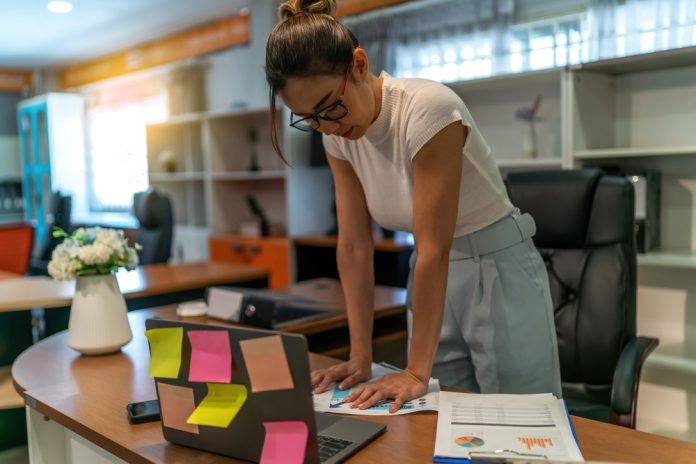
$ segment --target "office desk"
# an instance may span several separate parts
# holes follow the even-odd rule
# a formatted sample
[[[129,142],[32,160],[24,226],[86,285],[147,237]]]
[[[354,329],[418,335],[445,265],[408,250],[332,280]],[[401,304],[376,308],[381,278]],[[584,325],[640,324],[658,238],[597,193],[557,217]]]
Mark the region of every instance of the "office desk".
[[[12,279],[21,278],[22,276],[18,274],[11,272],[0,270],[0,281],[8,279]]]
[[[330,315],[289,326],[279,330],[306,335],[310,351],[328,356],[347,359],[349,352],[349,338],[347,317],[341,285],[337,279],[321,278],[303,281],[281,289],[273,289],[274,294],[282,293],[316,300],[316,305],[302,303],[302,307],[315,307],[330,311]],[[406,307],[406,290],[401,288],[375,285],[374,306],[373,354],[377,361],[386,361],[399,366],[405,366],[407,346]],[[167,319],[177,319],[176,306],[167,306],[158,310],[158,316]],[[207,323],[221,323],[220,321],[203,317],[186,318],[192,322]]]
[[[82,357],[67,347],[67,333],[60,333],[40,342],[21,354],[13,366],[12,374],[15,386],[25,396],[29,418],[30,454],[34,464],[58,464],[69,462],[65,456],[71,456],[74,462],[186,463],[193,462],[210,464],[238,462],[232,459],[168,443],[164,440],[159,422],[131,426],[126,419],[125,404],[155,398],[154,381],[148,377],[149,349],[143,333],[145,318],[160,314],[161,310],[144,310],[129,313],[134,339],[118,354],[99,357]],[[652,464],[658,462],[696,463],[696,445],[581,418],[574,417],[573,421],[584,457],[589,460],[617,461]],[[394,417],[367,417],[363,419],[386,423],[388,431],[357,454],[350,462],[382,464],[386,462],[411,463],[426,463],[431,461],[436,427],[436,414],[428,412]],[[330,365],[336,361],[319,355],[309,355],[313,368]]]
[[[250,266],[216,262],[186,262],[188,263],[142,265],[132,271],[120,270],[117,274],[120,289],[124,295],[129,309],[134,309],[200,298],[206,287],[213,285],[231,285],[254,284],[253,286],[265,286],[268,274],[267,270]],[[16,311],[35,307],[52,308],[70,306],[74,292],[74,281],[66,282],[58,282],[49,277],[33,276],[22,276],[14,278],[3,278],[0,274],[0,311]]]
[[[292,243],[295,253],[295,265],[296,277],[298,281],[319,277],[327,277],[338,278],[338,273],[336,261],[337,236],[308,235],[292,237]],[[375,280],[377,284],[400,287],[406,287],[408,278],[409,268],[408,262],[413,248],[412,244],[404,240],[382,239],[374,241],[374,264]]]

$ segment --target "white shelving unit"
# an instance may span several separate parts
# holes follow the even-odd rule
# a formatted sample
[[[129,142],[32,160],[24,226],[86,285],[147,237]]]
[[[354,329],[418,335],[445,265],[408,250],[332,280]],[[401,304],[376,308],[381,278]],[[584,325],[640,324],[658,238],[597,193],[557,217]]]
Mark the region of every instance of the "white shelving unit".
[[[268,137],[269,127],[267,107],[235,111],[185,114],[175,116],[164,122],[147,126],[149,180],[154,187],[170,195],[173,204],[176,228],[174,250],[175,260],[207,259],[207,245],[201,248],[200,243],[206,244],[211,234],[236,234],[242,223],[254,219],[246,199],[252,195],[267,215],[275,233],[283,233],[286,227],[285,167],[273,150]],[[256,132],[256,143],[252,142],[252,131]],[[255,166],[251,155],[255,154]]]
[[[502,169],[538,169],[559,168],[565,165],[562,149],[565,136],[562,129],[562,118],[564,107],[562,92],[563,75],[567,72],[562,69],[553,69],[451,83],[447,85],[462,98],[491,149],[492,155]],[[534,125],[538,145],[536,157],[531,159],[525,159],[524,147],[530,137],[530,122],[516,118],[516,111],[523,107],[529,107],[539,94],[542,98],[538,118]]]
[[[638,333],[659,337],[661,346],[647,359],[641,390],[638,421],[638,429],[696,441],[696,423],[690,423],[688,417],[696,416],[696,330],[696,161],[696,132],[693,128],[696,114],[696,46],[683,49],[585,64],[569,71],[565,85],[567,105],[564,119],[569,131],[567,155],[575,167],[588,166],[611,167],[627,172],[655,169],[661,172],[661,249],[638,255]],[[680,419],[669,411],[687,411]]]
[[[644,430],[696,441],[696,423],[690,423],[688,417],[696,417],[696,156],[696,46],[680,49],[583,64],[564,69],[531,72],[447,84],[464,100],[492,150],[492,155],[502,171],[529,169],[551,169],[592,166],[627,172],[655,169],[661,172],[661,249],[638,255],[638,333],[660,337],[661,345],[647,360],[640,400],[638,426]],[[536,159],[524,159],[522,153],[526,124],[514,118],[517,108],[529,106],[535,95],[542,95],[540,114],[544,122],[538,126],[539,153]],[[676,420],[671,411],[687,411]]]

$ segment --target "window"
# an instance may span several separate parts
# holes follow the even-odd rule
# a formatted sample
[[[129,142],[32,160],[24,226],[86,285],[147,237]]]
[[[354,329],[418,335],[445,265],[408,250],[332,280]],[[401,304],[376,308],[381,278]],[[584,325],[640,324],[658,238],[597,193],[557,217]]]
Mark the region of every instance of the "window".
[[[98,104],[93,105],[87,109],[88,153],[88,173],[87,186],[90,193],[89,206],[91,212],[123,212],[131,210],[133,193],[147,189],[148,183],[146,125],[166,120],[168,112],[168,101],[166,92],[162,89],[156,93],[145,96],[128,92],[124,98],[111,98]]]

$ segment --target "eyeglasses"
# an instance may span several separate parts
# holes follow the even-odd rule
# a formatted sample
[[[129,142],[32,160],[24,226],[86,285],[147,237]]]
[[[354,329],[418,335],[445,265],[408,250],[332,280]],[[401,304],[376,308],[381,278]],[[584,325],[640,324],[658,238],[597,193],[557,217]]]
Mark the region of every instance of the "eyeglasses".
[[[295,120],[299,116],[294,113],[290,114],[290,126],[299,130],[307,132],[317,130],[320,126],[320,119],[328,121],[337,121],[344,117],[348,114],[348,110],[343,103],[343,99],[347,83],[348,74],[350,67],[348,65],[341,88],[340,94],[337,101],[309,116]]]

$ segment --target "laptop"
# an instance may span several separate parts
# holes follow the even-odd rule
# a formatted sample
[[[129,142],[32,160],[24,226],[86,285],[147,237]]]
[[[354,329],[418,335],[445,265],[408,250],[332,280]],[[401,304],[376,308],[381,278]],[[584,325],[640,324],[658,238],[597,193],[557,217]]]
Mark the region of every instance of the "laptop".
[[[182,329],[180,361],[176,378],[154,377],[162,415],[162,425],[164,438],[172,443],[259,463],[263,450],[268,428],[263,423],[302,423],[306,424],[307,436],[304,452],[304,464],[342,462],[385,431],[386,425],[335,415],[314,412],[307,343],[305,337],[297,334],[278,333],[265,330],[237,327],[227,327],[148,318],[145,329]],[[208,342],[213,338],[229,342],[231,369],[227,371],[230,384],[246,387],[246,399],[228,426],[188,425],[179,407],[186,395],[177,394],[177,398],[172,402],[171,391],[188,393],[190,406],[197,409],[209,392],[208,382],[190,381],[190,373],[200,374],[202,365],[191,364],[192,359],[202,360],[198,350],[193,357],[191,340],[199,340],[199,335],[207,335]],[[262,346],[267,342],[276,347],[274,363],[246,362],[261,359],[250,355],[250,346]],[[282,372],[286,372],[285,385],[268,386],[268,382],[282,381]],[[210,336],[210,331],[222,331],[224,335]],[[151,355],[155,357],[153,343],[150,339]],[[267,374],[265,378],[259,372],[259,368]],[[206,334],[195,333],[206,330]],[[254,352],[264,352],[263,348]]]

